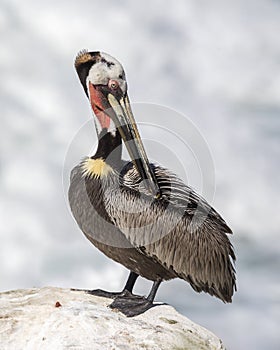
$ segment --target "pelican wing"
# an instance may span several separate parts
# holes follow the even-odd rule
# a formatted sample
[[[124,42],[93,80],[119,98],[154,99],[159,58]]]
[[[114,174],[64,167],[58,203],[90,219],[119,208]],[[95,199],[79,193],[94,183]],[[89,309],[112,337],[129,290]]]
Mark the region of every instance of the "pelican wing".
[[[120,175],[120,185],[110,189],[111,193],[110,200],[106,204],[106,209],[111,218],[124,234],[131,244],[140,250],[143,254],[156,260],[167,269],[173,271],[179,277],[188,281],[197,292],[203,291],[216,296],[226,302],[230,302],[236,286],[235,281],[235,272],[233,264],[235,257],[232,246],[227,235],[232,232],[220,215],[201,197],[193,190],[187,186],[174,174],[168,170],[156,165],[152,166],[162,193],[161,199],[153,199],[145,188],[137,171],[129,162]]]

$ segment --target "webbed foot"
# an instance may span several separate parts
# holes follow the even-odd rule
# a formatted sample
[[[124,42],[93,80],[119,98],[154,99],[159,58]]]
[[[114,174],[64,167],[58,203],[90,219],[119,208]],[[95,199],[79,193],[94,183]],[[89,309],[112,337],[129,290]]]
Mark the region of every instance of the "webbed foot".
[[[115,309],[121,312],[126,316],[129,317],[133,317],[141,314],[153,307],[154,307],[160,304],[155,304],[144,297],[142,296],[134,295],[127,291],[126,291],[121,295],[117,296],[114,300],[109,306],[110,308]]]
[[[113,299],[117,297],[118,296],[122,296],[124,292],[111,292],[99,289],[92,290],[78,289],[71,288],[72,291],[83,291],[88,294],[100,297],[108,298]]]
[[[102,297],[114,299],[119,296],[125,295],[123,294],[125,293],[124,291],[120,292],[111,292],[99,289],[94,289],[96,290],[87,290],[86,292],[91,295]]]

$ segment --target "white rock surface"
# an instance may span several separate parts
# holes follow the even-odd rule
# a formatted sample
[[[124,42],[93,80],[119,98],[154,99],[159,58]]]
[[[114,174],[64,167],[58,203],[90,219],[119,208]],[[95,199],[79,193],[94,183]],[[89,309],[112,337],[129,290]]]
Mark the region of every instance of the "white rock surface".
[[[58,350],[62,349],[81,350],[137,350],[176,350],[211,349],[220,350],[225,349],[221,341],[214,334],[179,314],[173,307],[165,305],[154,307],[142,315],[132,318],[127,318],[119,312],[106,308],[112,300],[89,295],[82,291],[73,291],[66,289],[47,287],[48,288],[11,291],[0,294],[0,350],[19,350],[28,349],[32,350],[45,349]]]

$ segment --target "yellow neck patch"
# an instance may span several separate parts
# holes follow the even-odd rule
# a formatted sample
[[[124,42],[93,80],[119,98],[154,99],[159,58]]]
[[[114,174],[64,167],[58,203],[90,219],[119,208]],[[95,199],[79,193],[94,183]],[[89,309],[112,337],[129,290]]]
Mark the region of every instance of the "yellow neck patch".
[[[102,158],[95,159],[89,158],[88,158],[83,162],[82,167],[84,176],[88,176],[94,178],[106,177],[109,173],[113,171],[112,167],[107,164]]]

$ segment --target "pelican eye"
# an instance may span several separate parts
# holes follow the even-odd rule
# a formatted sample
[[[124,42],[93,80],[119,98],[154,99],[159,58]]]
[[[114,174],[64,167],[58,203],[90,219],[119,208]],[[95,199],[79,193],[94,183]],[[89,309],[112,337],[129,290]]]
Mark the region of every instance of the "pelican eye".
[[[110,80],[108,84],[109,88],[115,90],[119,87],[119,83],[115,80]]]

